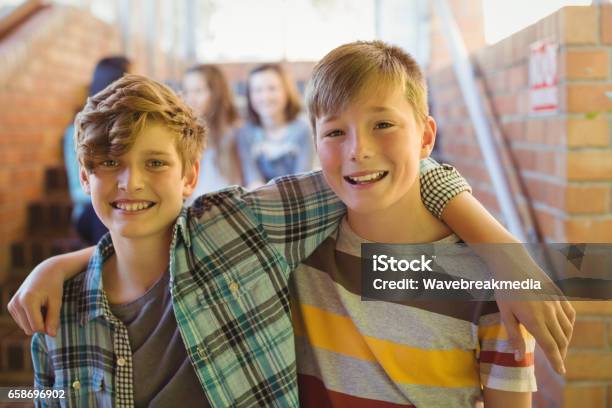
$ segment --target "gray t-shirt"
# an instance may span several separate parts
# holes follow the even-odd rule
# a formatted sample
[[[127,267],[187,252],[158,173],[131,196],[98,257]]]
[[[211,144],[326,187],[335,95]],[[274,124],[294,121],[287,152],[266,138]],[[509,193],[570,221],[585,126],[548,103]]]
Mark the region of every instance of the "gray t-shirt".
[[[187,355],[174,315],[169,287],[169,273],[167,272],[148,292],[138,299],[126,304],[110,304],[111,312],[126,325],[133,355],[134,396],[136,407],[173,407],[180,401],[180,406],[211,407]]]

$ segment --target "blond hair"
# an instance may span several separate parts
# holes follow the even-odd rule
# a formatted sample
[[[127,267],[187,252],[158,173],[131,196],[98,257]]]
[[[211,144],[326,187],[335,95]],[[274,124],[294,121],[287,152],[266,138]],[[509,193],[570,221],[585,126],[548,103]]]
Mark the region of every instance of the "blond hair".
[[[85,106],[75,119],[75,145],[79,162],[89,171],[93,170],[96,157],[104,156],[119,157],[128,151],[133,144],[136,137],[149,122],[160,123],[177,135],[177,150],[183,162],[183,168],[196,162],[199,158],[205,145],[207,131],[189,107],[167,86],[146,77],[137,75],[125,75],[94,96],[89,98]]]
[[[307,89],[307,107],[311,125],[316,135],[316,118],[329,114],[333,115],[345,109],[352,102],[363,95],[365,91],[381,90],[389,90],[397,86],[402,87],[407,100],[411,105],[418,121],[423,122],[428,115],[427,88],[423,74],[418,64],[412,56],[398,47],[387,44],[381,41],[358,41],[339,46],[330,52],[314,67],[312,76]]]

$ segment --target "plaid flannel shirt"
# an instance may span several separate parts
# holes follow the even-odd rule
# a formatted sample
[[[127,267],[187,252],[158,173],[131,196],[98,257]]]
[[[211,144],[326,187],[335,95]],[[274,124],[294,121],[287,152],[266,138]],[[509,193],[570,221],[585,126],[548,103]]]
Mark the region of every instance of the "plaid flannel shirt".
[[[299,407],[295,354],[289,302],[288,281],[290,272],[335,230],[346,209],[327,185],[319,171],[302,175],[282,177],[252,193],[233,187],[198,198],[192,207],[182,210],[175,224],[170,252],[170,287],[176,319],[191,362],[212,406],[217,407],[238,406]],[[102,286],[101,274],[103,262],[113,253],[112,242],[108,236],[99,243],[86,271],[66,282],[61,317],[61,327],[55,338],[39,334],[34,335],[32,346],[36,388],[65,389],[66,400],[38,400],[37,405],[133,407],[132,363],[127,329],[110,311]],[[469,190],[467,183],[451,166],[441,166],[430,160],[421,164],[421,186],[424,202],[435,215],[440,216],[445,204],[461,191]]]

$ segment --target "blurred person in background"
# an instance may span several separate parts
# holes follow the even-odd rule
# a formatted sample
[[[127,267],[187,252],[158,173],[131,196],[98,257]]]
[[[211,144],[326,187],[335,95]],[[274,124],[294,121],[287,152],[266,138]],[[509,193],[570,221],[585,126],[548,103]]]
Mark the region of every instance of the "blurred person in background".
[[[312,170],[314,150],[309,124],[298,117],[302,107],[298,91],[295,84],[280,64],[264,64],[256,67],[249,74],[247,82],[247,123],[238,131],[238,146],[243,168],[243,180],[247,188],[253,188],[263,184],[275,177]]]
[[[74,143],[75,124],[71,123],[64,132],[64,158],[67,174],[69,190],[73,206],[72,217],[73,224],[80,238],[89,245],[95,244],[108,231],[99,219],[91,203],[91,198],[81,187],[79,176],[79,164],[76,157],[76,151]],[[124,56],[112,56],[101,59],[96,65],[88,93],[89,97],[93,96],[121,77],[129,71],[130,61]]]
[[[232,185],[242,185],[242,170],[236,142],[236,133],[240,124],[239,117],[228,82],[218,66],[207,64],[200,64],[192,67],[186,71],[182,81],[182,89],[184,98],[198,116],[204,120],[209,130],[208,145],[203,154],[200,163],[200,177],[195,191],[188,203],[200,195]]]

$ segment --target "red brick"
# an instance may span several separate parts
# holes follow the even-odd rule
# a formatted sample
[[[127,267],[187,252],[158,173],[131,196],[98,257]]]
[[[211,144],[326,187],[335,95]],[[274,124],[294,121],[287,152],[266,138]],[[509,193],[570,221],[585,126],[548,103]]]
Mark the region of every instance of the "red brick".
[[[493,101],[493,105],[496,113],[501,116],[509,115],[513,115],[518,113],[517,104],[517,95],[501,95],[499,96],[495,96]]]
[[[575,323],[572,339],[570,344],[570,348],[603,348],[607,346],[606,335],[606,322],[603,320],[582,320],[578,318]]]
[[[607,95],[612,93],[612,84],[568,84],[567,89],[567,108],[568,112],[576,113],[591,112],[601,113],[612,109],[612,99]]]
[[[601,42],[604,44],[612,45],[612,5],[602,5],[600,11],[600,20],[601,38]],[[612,407],[612,394],[610,397],[611,405]]]
[[[564,186],[553,182],[530,178],[525,179],[525,183],[531,203],[542,203],[549,206],[561,209],[563,205],[563,201],[565,189]]]
[[[546,121],[538,118],[534,118],[527,121],[525,127],[526,125],[526,135],[527,141],[534,143],[540,143],[547,133],[545,131]]]
[[[555,215],[543,210],[536,209],[534,212],[536,221],[543,234],[545,238],[554,242],[562,241],[560,233],[561,227],[561,222]]]
[[[605,150],[579,151],[571,151],[567,153],[567,176],[569,180],[612,180],[612,150],[607,149]]]
[[[597,11],[595,7],[569,6],[562,9],[559,15],[564,42],[567,44],[596,44],[598,40],[597,23]]]
[[[609,142],[608,125],[608,121],[606,117],[602,115],[598,115],[597,117],[591,119],[587,118],[570,118],[567,122],[567,145],[571,147],[608,146]]]
[[[507,139],[515,141],[525,141],[526,137],[525,122],[521,120],[522,121],[513,121],[504,123],[501,125],[504,136]]]
[[[545,129],[543,137],[540,143],[543,143],[551,145],[562,145],[566,138],[567,130],[567,126],[566,122],[563,118],[557,117],[554,117],[544,120],[545,125]]]
[[[567,212],[573,214],[596,213],[607,213],[610,201],[610,195],[609,188],[604,185],[589,185],[571,184],[567,186],[565,193],[565,208]]]
[[[612,380],[612,350],[592,351],[582,351],[570,350],[567,356],[565,365],[567,370],[566,377],[567,380]]]
[[[604,79],[608,78],[610,70],[609,63],[609,54],[606,49],[588,50],[573,49],[569,50],[565,53],[565,78],[570,80],[577,79]]]
[[[528,75],[527,74],[527,64],[521,64],[521,65],[514,67],[509,70],[508,81],[508,87],[512,93],[522,89],[526,88],[528,80],[527,79]]]
[[[517,102],[516,113],[520,115],[526,115],[530,113],[530,95],[528,90],[524,89],[525,90],[519,90],[516,96],[517,98]]]
[[[581,385],[567,384],[563,391],[563,407],[567,408],[584,407],[603,407],[606,400],[606,387],[603,385]]]
[[[594,316],[612,316],[612,301],[573,301],[571,302],[578,316],[585,316],[589,315]]]
[[[568,242],[581,243],[612,243],[612,218],[603,218],[599,219],[587,218],[570,218],[564,221],[565,236]]]

